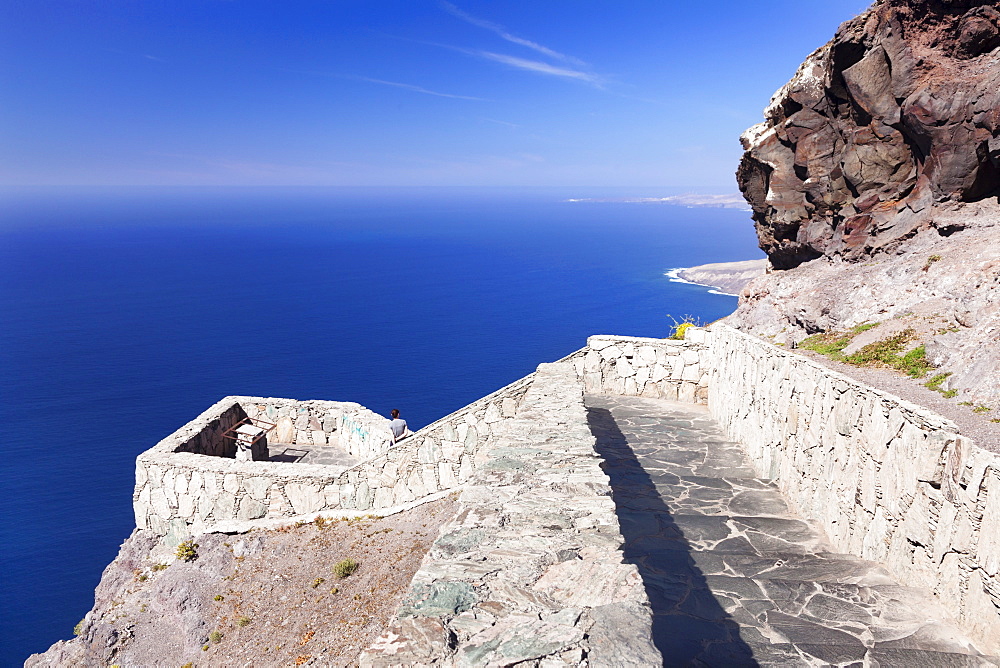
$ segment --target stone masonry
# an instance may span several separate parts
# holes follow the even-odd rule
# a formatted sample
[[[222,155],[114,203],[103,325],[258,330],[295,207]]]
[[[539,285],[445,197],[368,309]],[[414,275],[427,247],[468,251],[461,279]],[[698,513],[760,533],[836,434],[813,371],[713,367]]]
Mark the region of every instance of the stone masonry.
[[[600,666],[602,632],[627,618],[635,636],[612,640],[645,656],[651,650],[648,600],[631,564],[622,564],[622,537],[582,408],[582,393],[706,404],[730,442],[742,444],[761,484],[773,481],[795,512],[815,523],[835,551],[883,565],[889,577],[930,591],[985,652],[1000,654],[1000,457],[977,447],[945,419],[720,323],[705,330],[690,329],[684,341],[606,336],[590,337],[588,346],[440,420],[395,445],[388,436],[387,420],[356,404],[229,396],[138,458],[134,501],[138,526],[165,535],[168,544],[208,530],[244,531],[254,526],[348,513],[389,512],[460,489],[463,509],[453,526],[439,538],[390,634],[370,649],[366,661],[382,665],[439,651],[454,664],[522,660],[570,663],[578,656]],[[269,440],[320,449],[343,448],[342,465],[236,461],[220,434],[247,416],[278,423]],[[506,643],[507,633],[548,643]],[[437,650],[413,641],[419,634]]]
[[[249,527],[254,520],[301,519],[323,511],[371,511],[402,507],[424,497],[457,487],[470,478],[478,464],[480,446],[514,417],[519,401],[534,377],[529,375],[422,429],[419,433],[393,445],[387,419],[355,403],[228,396],[137,458],[134,503],[137,527],[165,535],[169,544],[218,527]],[[224,432],[246,416],[277,423],[268,440],[294,446],[346,450],[358,463],[350,465],[239,461],[234,458],[235,446],[221,437]]]
[[[719,323],[707,332],[712,361],[709,383],[709,407],[730,438],[743,444],[758,474],[775,481],[788,500],[803,515],[818,522],[838,550],[883,564],[902,582],[931,589],[987,652],[1000,652],[1000,456],[976,446],[970,439],[961,436],[953,423],[929,411],[847,377],[806,358]]]
[[[757,477],[740,444],[729,440],[704,406],[638,397],[587,395],[588,419],[611,482],[617,515],[625,542],[622,548],[626,563],[636,563],[652,605],[654,642],[669,666],[995,666],[995,659],[982,655],[927,588],[902,586],[879,564],[834,551],[822,530],[790,509],[774,482]]]
[[[652,643],[649,601],[635,565],[622,563],[621,534],[606,475],[587,424],[583,396],[571,363],[541,364],[518,412],[504,435],[489,440],[481,452],[486,460],[460,494],[460,514],[445,527],[414,579],[410,592],[389,628],[361,657],[362,666],[455,665],[459,666],[518,665],[575,666],[585,662],[592,666],[659,665],[662,659]]]

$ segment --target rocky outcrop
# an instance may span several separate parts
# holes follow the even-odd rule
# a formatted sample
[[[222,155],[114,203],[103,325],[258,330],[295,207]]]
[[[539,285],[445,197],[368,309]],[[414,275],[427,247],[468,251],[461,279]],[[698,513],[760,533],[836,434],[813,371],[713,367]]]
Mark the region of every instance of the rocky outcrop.
[[[746,150],[737,173],[739,185],[751,206],[761,248],[767,253],[773,271],[748,285],[730,325],[791,344],[813,333],[902,318],[918,335],[911,345],[925,344],[929,359],[949,376],[944,387],[960,392],[958,399],[1000,406],[1000,9],[985,0],[879,0],[865,13],[843,24],[832,40],[809,56],[790,81],[773,96],[762,123],[746,131],[741,139]]]
[[[841,255],[854,260],[894,247],[922,229],[931,227],[946,236],[961,228],[935,226],[933,204],[942,201],[974,201],[1000,194],[1000,23],[1000,10],[989,0],[883,0],[862,15],[843,24],[832,41],[809,56],[789,83],[777,92],[765,112],[766,121],[750,129],[741,138],[746,151],[737,174],[740,187],[752,207],[760,242],[775,268],[786,269],[823,255]]]

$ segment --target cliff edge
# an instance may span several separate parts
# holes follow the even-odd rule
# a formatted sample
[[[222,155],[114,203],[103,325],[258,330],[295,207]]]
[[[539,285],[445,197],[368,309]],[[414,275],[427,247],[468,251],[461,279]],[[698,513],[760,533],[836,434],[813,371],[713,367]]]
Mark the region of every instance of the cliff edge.
[[[737,173],[738,184],[751,207],[761,248],[766,252],[773,270],[744,289],[738,310],[728,321],[742,330],[794,343],[812,334],[847,329],[871,322],[895,332],[912,330],[912,345],[924,344],[929,360],[948,376],[943,386],[972,401],[1000,407],[1000,101],[1000,9],[985,0],[880,0],[864,13],[842,25],[832,40],[809,56],[790,81],[775,94],[765,112],[765,121],[747,130],[741,138],[745,151]]]

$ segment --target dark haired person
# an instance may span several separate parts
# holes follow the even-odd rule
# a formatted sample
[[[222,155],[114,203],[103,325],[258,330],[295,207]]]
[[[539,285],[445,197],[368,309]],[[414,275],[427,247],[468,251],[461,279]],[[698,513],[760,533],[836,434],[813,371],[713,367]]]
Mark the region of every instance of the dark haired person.
[[[390,429],[393,435],[393,439],[394,443],[400,441],[411,433],[408,429],[406,421],[399,417],[400,414],[398,409],[391,409],[391,416]]]

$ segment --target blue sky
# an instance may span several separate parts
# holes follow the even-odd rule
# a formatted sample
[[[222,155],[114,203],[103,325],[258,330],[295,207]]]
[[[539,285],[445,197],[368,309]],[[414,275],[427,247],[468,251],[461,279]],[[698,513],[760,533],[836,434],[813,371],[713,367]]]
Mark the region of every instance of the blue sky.
[[[863,0],[676,1],[527,1],[507,2],[415,0],[0,0],[0,183],[19,185],[428,185],[679,186],[735,190],[733,175],[740,153],[738,134],[759,120],[771,94],[790,77],[806,55],[829,39],[839,24],[866,8]]]

